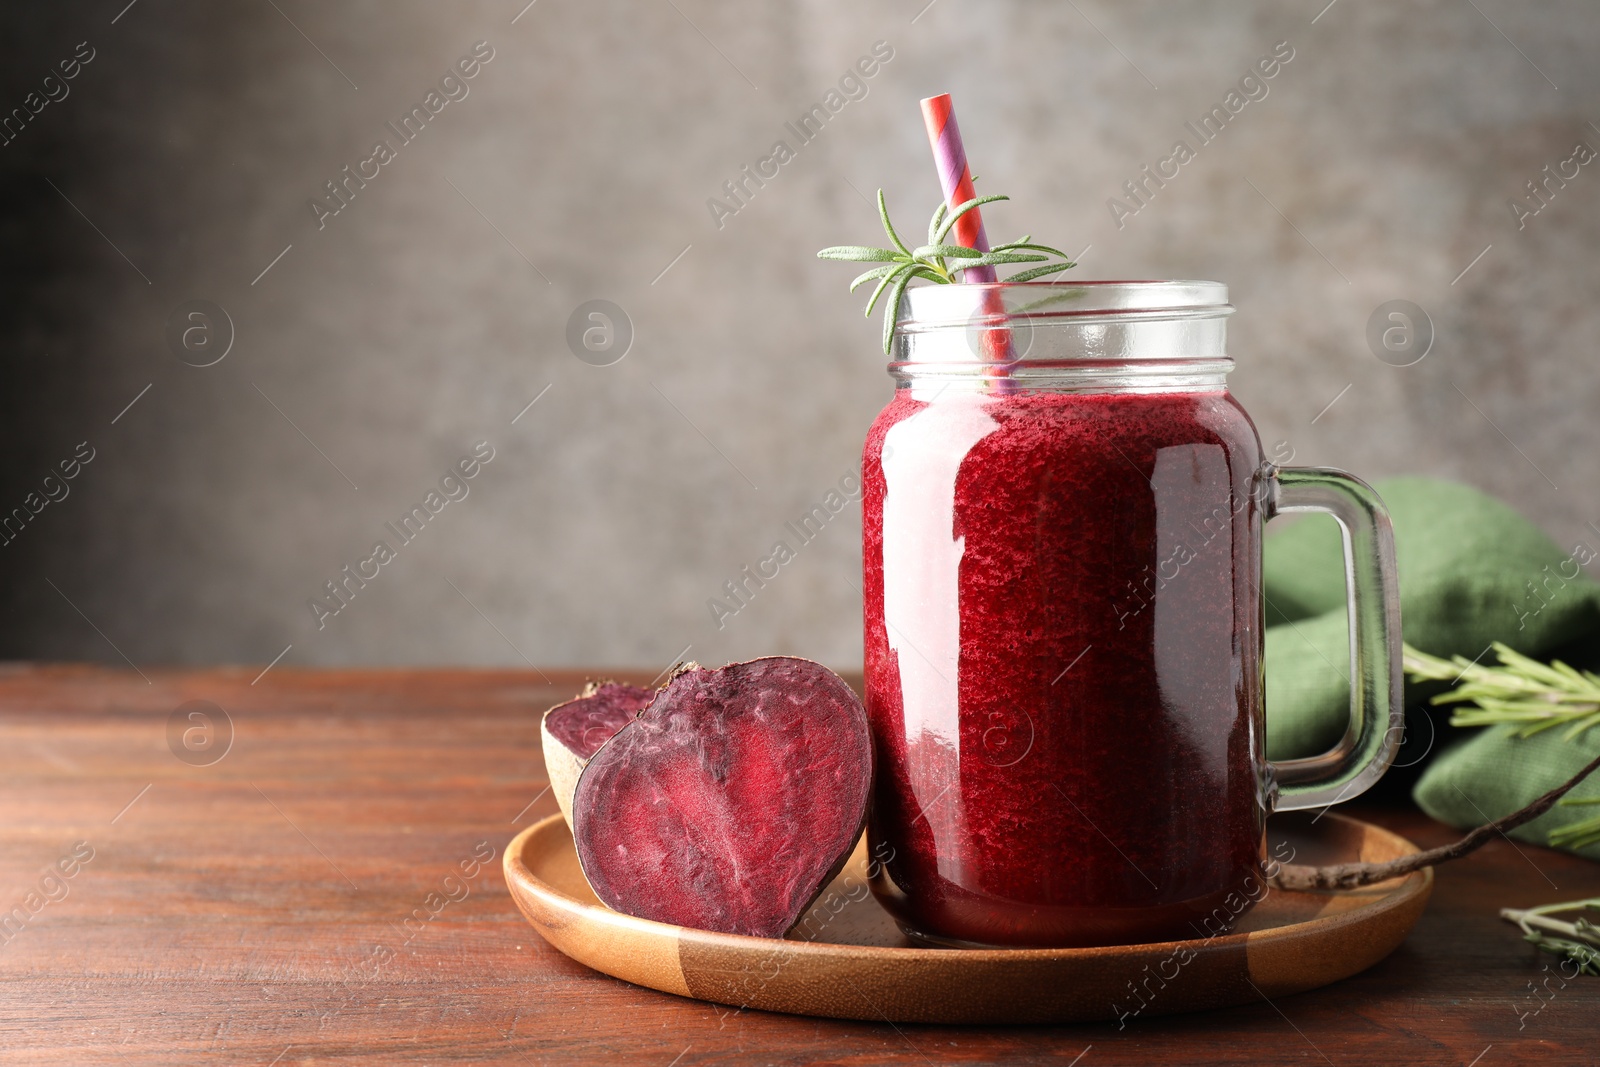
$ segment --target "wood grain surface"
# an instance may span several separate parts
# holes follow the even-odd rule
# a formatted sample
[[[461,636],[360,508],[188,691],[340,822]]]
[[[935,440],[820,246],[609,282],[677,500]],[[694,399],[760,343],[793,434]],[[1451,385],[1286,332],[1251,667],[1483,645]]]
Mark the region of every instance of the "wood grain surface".
[[[1496,910],[1600,894],[1600,865],[1503,840],[1439,871],[1431,904],[1406,944],[1368,971],[1323,990],[1199,1014],[1080,1026],[983,1027],[844,1022],[731,1009],[635,987],[587,970],[546,945],[513,906],[499,871],[501,851],[516,832],[557,809],[544,788],[537,714],[575,691],[587,674],[461,671],[306,672],[278,666],[252,685],[260,668],[139,674],[84,667],[3,667],[0,685],[0,1063],[178,1065],[618,1063],[678,1067],[700,1064],[1075,1063],[1504,1065],[1600,1063],[1600,978],[1563,982],[1552,960],[1526,948]],[[232,743],[214,764],[220,745],[180,760],[191,701],[212,701],[232,720]],[[1430,847],[1456,835],[1410,809],[1355,806],[1354,812]]]

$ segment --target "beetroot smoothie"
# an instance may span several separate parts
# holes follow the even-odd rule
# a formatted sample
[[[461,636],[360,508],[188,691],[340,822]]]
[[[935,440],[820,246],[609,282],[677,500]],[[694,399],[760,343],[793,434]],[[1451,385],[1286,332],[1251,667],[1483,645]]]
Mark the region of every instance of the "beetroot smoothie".
[[[874,889],[904,928],[936,939],[1000,945],[1089,945],[1197,936],[1201,918],[1260,883],[1266,810],[1261,775],[1259,584],[1261,513],[1250,491],[1262,457],[1253,423],[1225,390],[1148,392],[995,392],[959,382],[943,391],[900,389],[868,433],[863,465],[866,692],[880,760],[870,832],[875,854],[892,856]]]

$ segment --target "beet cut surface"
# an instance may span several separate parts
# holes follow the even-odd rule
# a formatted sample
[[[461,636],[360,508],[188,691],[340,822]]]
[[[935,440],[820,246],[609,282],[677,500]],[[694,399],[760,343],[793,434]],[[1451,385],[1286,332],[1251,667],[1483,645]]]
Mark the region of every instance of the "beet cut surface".
[[[629,723],[655,696],[655,690],[607,681],[590,684],[574,699],[550,709],[544,715],[541,726],[542,748],[551,789],[570,827],[572,823],[571,798],[580,774],[590,758],[616,733]]]
[[[545,729],[580,759],[589,760],[606,741],[636,716],[655,697],[655,690],[621,683],[603,682],[593,686],[572,700],[553,708],[546,714]]]
[[[865,710],[847,684],[821,665],[798,658],[770,657],[710,670],[695,667],[675,676],[644,711],[595,755],[580,777],[574,798],[572,824],[580,864],[597,897],[613,910],[649,919],[708,930],[766,937],[782,937],[844,863],[864,825],[872,774],[872,743]]]

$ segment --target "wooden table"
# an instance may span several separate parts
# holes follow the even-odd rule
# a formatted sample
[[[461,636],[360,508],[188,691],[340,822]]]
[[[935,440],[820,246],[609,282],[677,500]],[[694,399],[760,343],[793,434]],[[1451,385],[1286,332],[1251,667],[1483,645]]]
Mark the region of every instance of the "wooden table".
[[[1368,972],[1323,991],[1220,1012],[1097,1026],[1000,1028],[869,1025],[723,1009],[638,988],[591,972],[551,950],[514,910],[500,875],[499,854],[516,830],[557,809],[545,789],[538,739],[538,713],[579,687],[583,674],[467,671],[272,671],[253,684],[257,669],[135,674],[94,668],[16,666],[0,669],[0,910],[23,909],[0,929],[0,1062],[26,1064],[271,1064],[620,1063],[667,1067],[715,1064],[1050,1063],[1054,1064],[1251,1063],[1466,1065],[1600,1063],[1600,979],[1580,978],[1535,1000],[1528,985],[1557,973],[1496,916],[1497,908],[1600,895],[1600,865],[1502,840],[1442,870],[1427,914],[1402,949]],[[1409,809],[1360,810],[1428,847],[1454,834]],[[196,700],[224,709],[233,733],[224,751],[222,718]]]

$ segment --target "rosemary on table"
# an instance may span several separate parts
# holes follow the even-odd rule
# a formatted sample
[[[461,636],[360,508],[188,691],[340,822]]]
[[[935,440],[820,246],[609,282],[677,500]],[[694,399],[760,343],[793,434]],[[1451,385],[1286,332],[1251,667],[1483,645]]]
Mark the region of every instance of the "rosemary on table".
[[[958,219],[983,205],[1010,199],[1003,195],[975,197],[950,210],[942,201],[933,213],[928,229],[927,244],[912,249],[901,239],[890,220],[884,194],[880,188],[877,201],[880,220],[892,248],[853,245],[828,247],[816,253],[821,259],[884,264],[861,273],[850,285],[851,292],[870,281],[878,281],[864,313],[869,318],[880,297],[888,290],[882,338],[885,355],[890,353],[894,327],[903,295],[912,280],[921,279],[944,285],[959,282],[964,271],[976,268],[1040,262],[1046,265],[1022,270],[1003,280],[1010,284],[1029,281],[1072,268],[1077,265],[1061,250],[1032,242],[1031,234],[993,247],[987,252],[945,242]],[[1049,262],[1055,256],[1060,262]]]
[[[1600,976],[1600,927],[1583,914],[1571,922],[1551,918],[1554,914],[1581,909],[1600,912],[1600,897],[1547,905],[1528,909],[1502,909],[1500,917],[1518,924],[1526,940],[1546,952],[1565,957],[1578,967],[1578,973]]]
[[[1453,709],[1451,725],[1465,727],[1511,724],[1517,737],[1526,738],[1553,728],[1566,726],[1561,739],[1568,742],[1600,724],[1600,676],[1555,660],[1547,666],[1496,641],[1493,645],[1500,666],[1479,665],[1458,654],[1447,661],[1404,646],[1404,669],[1415,680],[1457,682],[1453,689],[1432,697],[1433,705],[1471,704]],[[1503,909],[1500,916],[1519,925],[1526,940],[1544,951],[1564,957],[1578,967],[1578,973],[1600,976],[1600,927],[1584,914],[1569,922],[1551,917],[1562,912],[1600,909],[1600,897],[1527,909]],[[1600,815],[1549,831],[1549,844],[1571,850],[1600,842]],[[1600,797],[1578,798],[1562,797],[1557,803],[1575,806],[1600,805]]]

